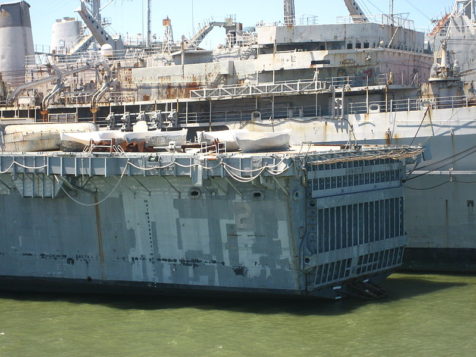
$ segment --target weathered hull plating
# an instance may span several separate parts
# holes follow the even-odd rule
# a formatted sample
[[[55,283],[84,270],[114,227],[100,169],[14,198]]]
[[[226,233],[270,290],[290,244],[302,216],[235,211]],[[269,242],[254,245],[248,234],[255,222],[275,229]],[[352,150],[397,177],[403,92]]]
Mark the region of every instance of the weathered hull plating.
[[[147,287],[159,291],[188,288],[192,290],[267,293],[336,297],[344,294],[348,283],[367,279],[378,281],[401,264],[405,242],[401,178],[405,168],[401,161],[370,159],[360,164],[310,165],[310,160],[325,156],[284,158],[276,165],[277,157],[253,158],[203,159],[194,167],[194,157],[102,157],[35,155],[19,157],[3,154],[0,161],[1,182],[0,195],[0,277],[16,286],[37,287],[44,283],[81,289],[91,285]],[[248,170],[256,170],[258,165],[274,166],[252,181]],[[225,173],[233,167],[241,167],[240,182],[235,181],[239,172]],[[342,180],[348,183],[355,178],[355,186],[343,185]],[[365,181],[366,171],[373,183]],[[156,169],[159,160],[164,169]],[[341,187],[332,186],[337,181],[341,182]]]
[[[272,125],[275,130],[292,130],[294,143],[305,141],[333,144],[346,143],[352,135],[360,142],[379,144],[389,143],[403,145],[419,144],[425,148],[421,163],[409,177],[405,187],[405,204],[406,227],[408,234],[408,243],[404,267],[410,270],[476,272],[476,262],[474,252],[476,248],[476,214],[474,210],[475,194],[473,186],[476,181],[476,149],[474,140],[476,135],[476,107],[467,107],[430,110],[430,115],[425,114],[427,110],[348,115],[347,120],[333,120],[325,119],[266,121],[258,123],[250,123],[245,127],[255,130],[263,130]],[[349,122],[353,127],[353,134],[349,129]]]
[[[410,181],[405,185],[406,208],[407,214],[406,219],[408,230],[410,245],[406,252],[404,269],[423,271],[461,272],[476,272],[476,219],[475,204],[476,198],[474,187],[476,180],[476,173],[470,170],[462,171],[443,170],[419,177],[425,172],[416,172],[409,177]]]

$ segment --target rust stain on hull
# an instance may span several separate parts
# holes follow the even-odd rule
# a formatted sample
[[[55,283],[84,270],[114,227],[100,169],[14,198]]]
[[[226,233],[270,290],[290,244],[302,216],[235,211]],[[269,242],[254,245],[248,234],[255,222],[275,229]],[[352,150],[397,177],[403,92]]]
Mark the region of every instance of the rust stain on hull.
[[[106,275],[104,270],[105,264],[104,242],[103,237],[101,224],[100,209],[99,204],[98,195],[96,192],[94,195],[95,206],[94,209],[95,209],[96,227],[97,234],[98,248],[99,259],[101,272],[101,278],[104,279]]]

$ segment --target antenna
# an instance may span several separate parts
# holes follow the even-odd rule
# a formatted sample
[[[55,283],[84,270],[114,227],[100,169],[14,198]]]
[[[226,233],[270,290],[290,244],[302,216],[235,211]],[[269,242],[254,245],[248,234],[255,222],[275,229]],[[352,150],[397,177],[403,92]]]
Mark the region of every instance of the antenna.
[[[474,23],[476,19],[475,16],[475,4],[474,0],[471,0],[471,19]]]
[[[149,49],[151,46],[151,6],[151,0],[148,0],[147,9],[147,34],[146,45]]]
[[[394,25],[394,0],[390,0],[389,7],[389,13],[391,21],[391,25]]]
[[[191,4],[192,16],[192,33],[195,33],[194,20],[195,22],[194,15],[194,0],[191,0]]]

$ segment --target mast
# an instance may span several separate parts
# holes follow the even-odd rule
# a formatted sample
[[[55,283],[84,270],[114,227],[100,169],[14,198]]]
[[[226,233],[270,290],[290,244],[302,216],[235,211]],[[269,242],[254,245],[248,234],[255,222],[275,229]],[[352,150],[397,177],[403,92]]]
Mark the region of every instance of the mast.
[[[474,0],[471,0],[471,18],[472,22],[475,22],[476,20],[475,15],[476,17],[475,12],[475,4]]]
[[[173,49],[174,43],[173,33],[171,20],[168,16],[166,19],[163,19],[164,33],[164,38],[162,46],[162,51],[165,53],[171,53]]]
[[[151,46],[151,0],[148,0],[147,9],[147,34],[146,45],[149,49]]]
[[[394,25],[394,0],[390,0],[389,3],[389,13],[391,21],[391,25]]]
[[[360,7],[356,0],[344,0],[345,4],[348,9],[350,16],[351,16],[354,23],[361,23],[368,22],[368,18],[366,16],[364,12]]]
[[[296,22],[295,19],[295,9],[294,0],[284,0],[284,22],[286,26],[294,26]]]

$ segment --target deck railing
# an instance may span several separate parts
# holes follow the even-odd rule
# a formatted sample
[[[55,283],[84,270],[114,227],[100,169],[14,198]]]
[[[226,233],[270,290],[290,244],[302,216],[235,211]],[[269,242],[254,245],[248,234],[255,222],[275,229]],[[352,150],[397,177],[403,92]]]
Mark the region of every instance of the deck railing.
[[[320,117],[322,114],[321,107],[313,105],[314,106],[302,106],[290,107],[278,106],[274,108],[270,107],[260,108],[256,110],[252,109],[248,110],[214,111],[212,112],[211,117],[209,112],[201,112],[179,113],[178,117],[181,124],[202,123],[213,122],[232,122],[249,121],[254,119],[257,120],[296,118],[301,118]]]
[[[327,89],[327,82],[307,80],[307,81],[284,82],[280,83],[253,84],[242,86],[225,86],[217,88],[207,88],[190,91],[191,98],[213,98],[234,97],[251,96],[273,94],[300,93],[298,92],[312,92]]]
[[[348,114],[362,114],[369,113],[390,112],[411,111],[424,110],[429,107],[432,109],[439,109],[458,108],[476,105],[476,102],[471,100],[465,96],[450,96],[446,97],[438,97],[426,99],[419,99],[421,98],[414,99],[410,98],[406,99],[383,101],[357,102],[353,103],[348,103],[347,107],[348,109]]]

